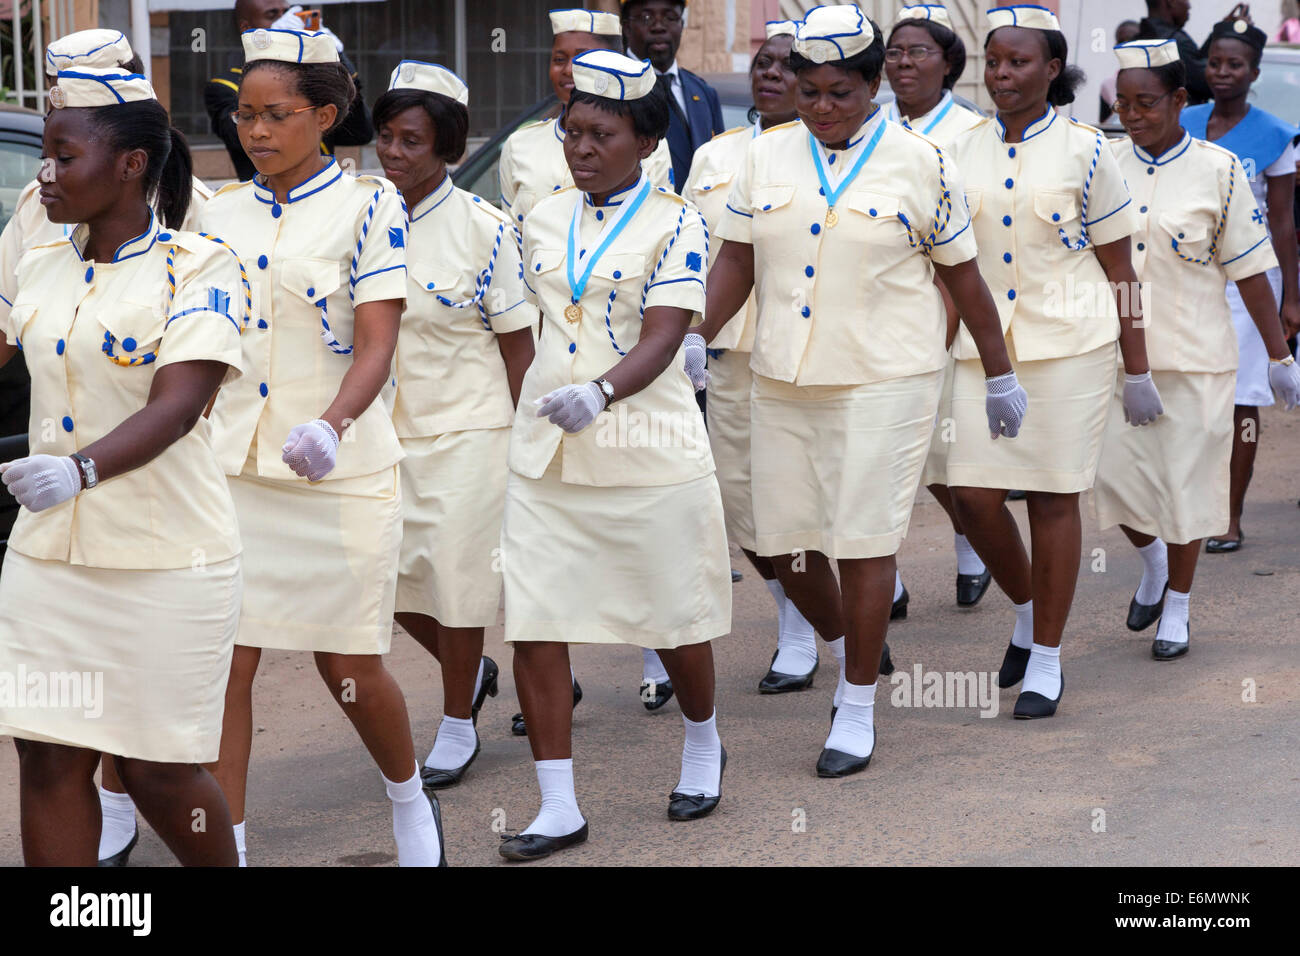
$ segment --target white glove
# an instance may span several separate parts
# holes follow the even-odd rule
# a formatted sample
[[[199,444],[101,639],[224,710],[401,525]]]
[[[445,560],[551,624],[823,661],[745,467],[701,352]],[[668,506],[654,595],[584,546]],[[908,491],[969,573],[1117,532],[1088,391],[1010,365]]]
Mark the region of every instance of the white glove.
[[[282,448],[282,460],[298,475],[312,481],[318,481],[324,478],[335,466],[339,437],[328,422],[319,419],[308,423],[295,426],[290,432]]]
[[[304,32],[305,28],[304,22],[297,14],[303,10],[303,6],[295,4],[289,7],[282,16],[271,24],[271,29]]]
[[[1150,372],[1135,376],[1126,374],[1122,402],[1126,422],[1136,427],[1154,422],[1164,411],[1161,399]]]
[[[0,465],[0,479],[19,504],[34,512],[42,511],[71,499],[83,490],[80,467],[72,457],[37,454]]]
[[[696,391],[704,390],[710,382],[711,376],[706,366],[707,359],[706,344],[702,336],[697,333],[689,332],[684,337],[685,354],[684,369]]]
[[[590,425],[599,413],[605,409],[605,395],[596,383],[587,383],[582,385],[567,385],[552,391],[535,402],[539,406],[536,417],[545,417],[568,433],[576,433]]]
[[[1276,362],[1270,362],[1269,369],[1269,384],[1285,407],[1289,411],[1300,405],[1300,363],[1294,362],[1283,364]]]
[[[991,437],[995,440],[1000,435],[1012,438],[1017,436],[1027,408],[1027,392],[1020,386],[1014,370],[999,376],[986,378],[986,411]]]

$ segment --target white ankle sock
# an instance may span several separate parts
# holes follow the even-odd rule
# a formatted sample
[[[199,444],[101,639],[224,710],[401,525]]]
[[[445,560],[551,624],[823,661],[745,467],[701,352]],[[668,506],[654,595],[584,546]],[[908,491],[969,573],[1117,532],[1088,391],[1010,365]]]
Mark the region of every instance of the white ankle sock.
[[[540,812],[522,833],[536,834],[554,837],[565,836],[578,830],[585,822],[578,808],[574,789],[573,760],[569,759],[535,761],[536,774],[542,797]]]
[[[1144,563],[1143,577],[1136,593],[1136,600],[1142,605],[1154,605],[1159,602],[1168,578],[1167,546],[1161,539],[1157,538],[1150,544],[1137,550]]]
[[[1187,643],[1189,639],[1189,593],[1178,592],[1171,589],[1166,592],[1164,608],[1155,639],[1178,643]]]
[[[872,753],[874,745],[874,701],[876,684],[858,685],[846,682],[843,698],[839,705],[830,733],[824,745],[826,749],[838,750],[856,757],[865,757]]]
[[[480,657],[480,660],[477,673],[472,699],[477,699],[482,687],[485,668],[484,658]]]
[[[778,579],[764,580],[764,582],[777,605],[779,618],[778,626],[780,631],[784,631],[785,627],[784,617],[787,604],[787,598],[783,587]]]
[[[238,855],[238,866],[243,867],[247,867],[246,856],[245,830],[245,820],[233,825],[234,839]]]
[[[473,754],[478,743],[476,732],[471,718],[460,719],[444,715],[437,730],[434,745],[425,762],[426,767],[444,770],[454,770],[465,764]]]
[[[98,787],[102,819],[102,826],[97,859],[105,859],[118,853],[124,849],[138,830],[133,799],[128,794],[114,792]]]
[[[785,608],[782,617],[782,626],[776,657],[771,668],[780,674],[804,675],[810,672],[817,663],[818,651],[815,630],[791,600],[787,597],[784,602]]]
[[[976,575],[983,574],[986,569],[985,565],[969,542],[965,534],[954,534],[954,548],[957,560],[957,570],[959,574],[968,575]]]
[[[705,796],[718,796],[720,792],[721,758],[721,744],[716,728],[716,711],[706,722],[694,722],[683,716],[685,727],[685,739],[683,747],[679,782],[673,791],[685,794],[697,794]]]
[[[1012,645],[1022,649],[1029,649],[1033,643],[1033,604],[1032,599],[1022,604],[1012,604],[1016,614],[1016,621],[1011,640]]]
[[[670,683],[670,678],[657,653],[653,649],[643,648],[643,682],[651,682],[657,684]]]
[[[894,603],[902,597],[904,590],[900,572],[896,569],[896,573],[894,589],[892,600]]]
[[[1061,673],[1060,662],[1060,647],[1048,647],[1033,643],[1022,686],[1022,692],[1035,692],[1051,700],[1056,699],[1060,692]]]
[[[837,707],[841,704],[847,683],[845,673],[846,662],[845,657],[845,641],[843,636],[835,640],[825,642],[828,648],[837,661],[839,671],[837,687],[833,699],[833,706]]]
[[[393,829],[398,852],[398,861],[400,867],[436,867],[442,854],[431,805],[423,791],[418,766],[412,777],[399,783],[390,780],[380,773],[393,809]]]

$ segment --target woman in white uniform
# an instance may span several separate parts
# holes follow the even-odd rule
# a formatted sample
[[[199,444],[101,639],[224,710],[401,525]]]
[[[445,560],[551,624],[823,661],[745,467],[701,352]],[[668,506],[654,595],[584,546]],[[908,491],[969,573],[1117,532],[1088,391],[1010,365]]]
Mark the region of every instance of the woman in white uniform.
[[[966,179],[966,204],[972,213],[981,269],[994,295],[1013,365],[1036,403],[1016,443],[985,443],[979,433],[981,384],[973,345],[964,331],[957,336],[951,409],[940,415],[953,421],[953,441],[946,443],[946,474],[960,522],[1001,588],[1016,605],[1016,625],[999,674],[999,687],[1010,687],[1024,679],[1013,716],[1024,719],[1052,716],[1061,698],[1060,644],[1075,590],[1082,544],[1079,494],[1093,486],[1115,375],[1117,338],[1127,374],[1122,396],[1125,417],[1133,427],[1156,420],[1162,406],[1147,363],[1129,237],[1137,227],[1137,214],[1116,161],[1101,132],[1058,115],[1055,107],[1070,103],[1081,74],[1068,64],[1068,49],[1055,15],[1039,6],[1019,5],[990,9],[983,78],[998,112],[956,140],[954,156]],[[1004,505],[1008,487],[1026,490],[1033,554],[1032,566],[1014,519]]]
[[[574,796],[568,695],[570,643],[630,644],[658,650],[678,695],[686,734],[678,784],[669,796],[668,815],[673,821],[701,818],[718,806],[725,756],[715,727],[712,640],[730,631],[731,587],[723,510],[704,424],[683,366],[682,342],[693,313],[703,310],[708,248],[706,225],[695,207],[664,187],[653,187],[642,166],[668,129],[669,106],[649,64],[608,51],[591,51],[574,61],[575,88],[566,113],[565,152],[577,186],[541,202],[524,227],[524,273],[544,323],[537,355],[525,378],[512,434],[502,543],[505,587],[506,640],[514,645],[516,680],[542,793],[542,810],[527,828],[503,842],[499,852],[510,860],[532,860],[587,839],[588,827]]]
[[[980,425],[981,439],[1015,434],[1025,407],[997,327],[995,307],[976,267],[974,241],[963,206],[957,169],[938,146],[895,123],[874,102],[884,61],[884,43],[877,29],[854,4],[815,8],[800,26],[790,55],[798,80],[796,103],[801,121],[775,129],[753,140],[729,198],[718,236],[724,240],[710,279],[703,337],[706,341],[756,292],[759,319],[752,357],[751,439],[753,503],[758,554],[769,556],[783,585],[841,663],[832,726],[816,766],[819,777],[840,777],[866,769],[875,747],[874,696],[896,578],[895,554],[905,536],[939,401],[945,357],[946,312],[934,278],[941,277],[975,334],[990,377],[987,422]],[[837,590],[830,560],[837,560],[841,580]]]
[[[1166,404],[1166,414],[1149,428],[1133,429],[1122,421],[1122,379],[1117,379],[1094,491],[1100,527],[1119,525],[1144,559],[1144,574],[1129,609],[1127,627],[1137,632],[1160,620],[1151,651],[1158,661],[1185,656],[1189,647],[1189,599],[1201,538],[1223,532],[1229,521],[1229,483],[1237,345],[1224,287],[1235,281],[1270,357],[1268,378],[1289,409],[1300,402],[1300,371],[1288,352],[1268,276],[1277,261],[1240,161],[1225,148],[1191,137],[1179,123],[1186,100],[1185,71],[1174,40],[1146,40],[1116,46],[1120,69],[1114,109],[1132,137],[1111,143],[1141,214],[1133,262],[1148,294],[1143,304],[1148,350],[1154,378]]]
[[[427,788],[455,785],[479,752],[476,718],[486,696],[497,692],[498,664],[483,655],[484,628],[496,623],[501,596],[499,549],[510,427],[522,379],[533,357],[537,308],[524,300],[517,231],[504,212],[454,186],[446,168],[464,153],[469,122],[467,85],[453,73],[438,64],[404,61],[393,72],[388,90],[375,102],[376,150],[386,176],[401,192],[409,221],[407,304],[398,339],[394,423],[405,456],[401,464],[403,533],[396,601],[396,621],[440,662],[444,691],[443,716],[421,774]]]
[[[387,180],[353,177],[320,152],[320,140],[345,116],[356,91],[329,34],[259,29],[242,34],[246,60],[234,120],[258,176],[218,191],[204,212],[203,227],[226,238],[249,264],[254,323],[244,336],[245,379],[219,393],[212,415],[217,452],[226,471],[244,535],[246,588],[229,684],[218,777],[231,803],[240,853],[244,852],[245,793],[252,732],[252,686],[263,647],[311,652],[321,676],[378,765],[392,808],[399,865],[430,866],[445,864],[436,797],[421,786],[403,694],[382,663],[391,643],[402,518],[398,466],[402,450],[380,390],[389,380],[407,287],[405,218],[397,192]]]
[[[964,43],[956,33],[946,8],[940,4],[918,4],[902,8],[885,44],[885,72],[896,100],[890,104],[888,117],[949,150],[955,138],[978,123],[982,117],[955,101],[951,90],[964,71],[967,59]],[[948,515],[954,531],[954,550],[957,558],[956,603],[963,608],[976,606],[986,591],[992,577],[964,534],[954,512],[942,468],[945,457],[940,446],[948,432],[940,421],[932,437],[932,453],[928,456],[922,481]],[[942,407],[946,407],[951,396],[952,359],[945,373]],[[895,584],[895,601],[902,598],[905,591],[900,577]],[[950,334],[956,336],[955,312],[950,321]]]
[[[1300,132],[1295,125],[1248,103],[1252,84],[1259,78],[1262,53],[1268,36],[1245,19],[1231,18],[1215,24],[1208,48],[1206,76],[1214,97],[1212,102],[1185,108],[1181,123],[1193,138],[1212,141],[1239,156],[1256,206],[1269,232],[1279,266],[1268,271],[1268,279],[1288,337],[1300,330],[1300,277],[1298,273],[1294,202],[1297,154],[1292,142]],[[1259,407],[1274,404],[1269,378],[1270,354],[1236,285],[1229,282],[1227,296],[1237,334],[1239,352],[1235,398],[1229,527],[1206,540],[1206,550],[1211,553],[1232,553],[1242,546],[1241,518],[1260,438]]]
[[[756,554],[750,481],[750,392],[752,380],[749,364],[758,312],[752,294],[741,310],[714,336],[709,353],[707,422],[729,537],[738,545],[770,590],[778,607],[778,643],[768,670],[757,687],[765,695],[810,689],[819,662],[814,628],[786,595],[769,560]],[[712,232],[723,219],[729,191],[745,158],[751,140],[764,131],[794,120],[795,77],[788,60],[797,25],[796,21],[774,21],[766,24],[767,38],[755,54],[749,72],[753,102],[750,124],[722,133],[696,151],[682,196],[697,206]]]
[[[96,865],[101,813],[93,778],[101,753],[114,755],[123,787],[164,842],[184,865],[236,865],[229,811],[218,784],[202,766],[218,754],[223,696],[241,600],[240,543],[233,504],[211,446],[203,411],[218,386],[240,374],[240,329],[247,316],[239,259],[220,242],[162,225],[183,221],[191,192],[190,152],[144,77],[115,68],[81,67],[59,73],[45,127],[40,197],[51,222],[78,224],[71,235],[30,249],[19,266],[15,301],[3,310],[7,344],[0,345],[0,363],[23,349],[32,380],[30,456],[0,465],[5,485],[21,505],[0,579],[0,673],[26,673],[21,696],[0,701],[0,733],[14,736],[19,756],[23,849],[28,865]],[[38,685],[52,696],[27,699]],[[202,813],[207,827],[194,829],[195,813]]]

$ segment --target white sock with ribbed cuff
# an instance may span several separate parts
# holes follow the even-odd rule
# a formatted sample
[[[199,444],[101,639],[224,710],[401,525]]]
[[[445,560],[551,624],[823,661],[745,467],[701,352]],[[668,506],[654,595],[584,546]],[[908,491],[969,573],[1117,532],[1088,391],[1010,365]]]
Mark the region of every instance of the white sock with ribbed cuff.
[[[1144,566],[1142,578],[1135,597],[1139,604],[1150,606],[1159,603],[1161,596],[1168,581],[1168,569],[1167,546],[1160,538],[1156,538],[1153,542],[1146,546],[1137,549]]]
[[[683,715],[685,733],[679,781],[673,791],[689,795],[718,796],[720,792],[721,760],[721,742],[716,731],[716,710],[707,721],[694,722]]]
[[[98,788],[102,819],[102,825],[98,851],[98,859],[105,859],[118,853],[125,849],[137,832],[137,823],[134,802],[128,794],[106,790],[102,786]]]
[[[1178,643],[1189,643],[1189,608],[1190,594],[1171,589],[1166,592],[1164,608],[1155,639]]]
[[[391,781],[381,773],[393,812],[393,829],[400,867],[436,867],[441,857],[441,848],[431,804],[423,791],[418,765],[413,776],[402,782]]]
[[[1035,692],[1050,700],[1054,700],[1059,696],[1061,687],[1060,648],[1033,643],[1022,686],[1022,692]]]
[[[824,747],[859,757],[865,757],[872,753],[874,745],[874,708],[876,684],[860,685],[846,682],[843,696]]]
[[[1016,621],[1011,640],[1011,644],[1022,649],[1029,649],[1033,644],[1033,599],[1022,604],[1012,604],[1016,615]]]
[[[572,758],[535,761],[535,768],[542,799],[540,809],[536,817],[521,833],[557,837],[568,835],[578,830],[585,822],[578,807],[574,787],[573,762]]]
[[[964,534],[954,534],[954,549],[957,560],[957,570],[959,574],[968,575],[981,575],[986,570],[986,566]]]

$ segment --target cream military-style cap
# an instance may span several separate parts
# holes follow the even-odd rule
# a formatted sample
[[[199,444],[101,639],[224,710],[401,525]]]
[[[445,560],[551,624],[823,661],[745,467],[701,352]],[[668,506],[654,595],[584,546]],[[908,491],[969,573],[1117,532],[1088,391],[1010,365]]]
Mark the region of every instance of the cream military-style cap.
[[[332,35],[322,32],[309,32],[264,28],[244,31],[241,36],[246,62],[266,59],[292,63],[337,63],[341,61]]]
[[[463,105],[468,106],[468,85],[455,73],[439,64],[410,60],[402,60],[390,76],[389,90],[412,89],[443,95]]]
[[[639,99],[647,95],[655,88],[656,75],[648,61],[639,61],[609,50],[590,50],[572,59],[572,69],[575,88],[584,92],[612,99],[628,101]]]

